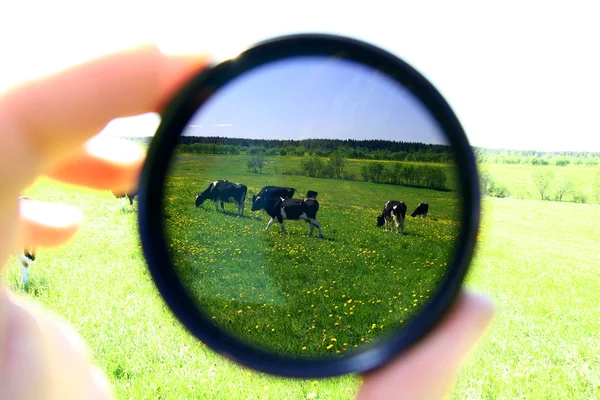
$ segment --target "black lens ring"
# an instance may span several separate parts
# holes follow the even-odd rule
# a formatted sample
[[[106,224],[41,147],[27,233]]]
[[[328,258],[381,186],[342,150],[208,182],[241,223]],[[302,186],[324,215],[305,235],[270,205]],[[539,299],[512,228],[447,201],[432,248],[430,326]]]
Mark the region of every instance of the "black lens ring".
[[[430,82],[408,64],[388,52],[356,39],[329,34],[310,33],[283,36],[258,43],[234,58],[206,69],[190,80],[180,92],[176,94],[163,113],[161,123],[150,145],[139,184],[139,228],[143,251],[153,280],[164,300],[178,319],[188,331],[214,351],[230,360],[255,370],[284,377],[307,378],[324,378],[350,373],[363,373],[374,369],[389,361],[424,337],[444,316],[456,300],[473,255],[480,221],[480,194],[478,175],[474,155],[460,123],[448,104]],[[280,59],[302,55],[336,56],[370,66],[384,73],[404,86],[418,98],[435,118],[449,140],[455,154],[463,206],[462,224],[454,259],[439,290],[426,307],[397,333],[365,349],[338,359],[306,359],[283,356],[250,346],[218,328],[195,308],[171,265],[164,233],[163,218],[163,197],[164,183],[173,151],[177,143],[177,139],[197,110],[223,85],[252,68]]]

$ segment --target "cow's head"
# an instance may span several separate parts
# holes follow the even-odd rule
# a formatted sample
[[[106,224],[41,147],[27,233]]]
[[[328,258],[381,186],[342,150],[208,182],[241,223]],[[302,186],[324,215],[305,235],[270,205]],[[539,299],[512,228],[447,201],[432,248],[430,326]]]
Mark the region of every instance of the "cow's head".
[[[384,225],[385,221],[384,215],[382,214],[377,217],[377,226],[380,227]]]
[[[208,196],[209,195],[205,192],[201,193],[195,193],[195,206],[197,207],[201,206],[204,201],[207,200]]]
[[[266,203],[265,204],[266,198],[262,196],[253,195],[252,200],[252,206],[251,211],[256,211],[264,208]]]

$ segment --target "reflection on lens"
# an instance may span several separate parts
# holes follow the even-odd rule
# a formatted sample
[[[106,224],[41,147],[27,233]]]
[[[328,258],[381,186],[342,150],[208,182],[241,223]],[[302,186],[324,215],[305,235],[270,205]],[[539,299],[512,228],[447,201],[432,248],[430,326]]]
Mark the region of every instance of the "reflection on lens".
[[[400,328],[414,317],[434,295],[454,254],[462,211],[452,152],[442,131],[429,113],[410,92],[380,72],[349,61],[322,57],[289,58],[254,69],[227,84],[196,113],[181,136],[167,179],[164,203],[166,237],[177,274],[200,310],[215,324],[246,343],[283,354],[318,358],[343,356]]]

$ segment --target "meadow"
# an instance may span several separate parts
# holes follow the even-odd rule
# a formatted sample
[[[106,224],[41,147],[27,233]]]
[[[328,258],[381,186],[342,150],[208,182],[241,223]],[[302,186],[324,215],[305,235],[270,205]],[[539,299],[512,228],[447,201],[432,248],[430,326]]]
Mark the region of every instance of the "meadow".
[[[352,399],[360,380],[353,376],[321,380],[297,380],[276,378],[245,369],[225,360],[191,337],[171,314],[158,294],[149,275],[141,252],[134,212],[120,210],[120,202],[110,192],[85,190],[45,179],[41,179],[24,193],[41,200],[62,202],[79,207],[86,217],[86,223],[76,237],[67,245],[57,249],[40,249],[27,288],[21,288],[18,262],[12,257],[3,270],[3,280],[14,291],[35,300],[72,323],[90,345],[93,356],[108,376],[119,399],[175,399],[188,398],[211,399],[302,399],[307,398]],[[529,200],[484,198],[482,229],[475,259],[466,283],[469,288],[489,294],[497,305],[498,315],[465,366],[449,398],[454,399],[564,398],[575,399],[599,398],[600,392],[600,277],[597,270],[600,263],[600,206],[594,205]],[[215,213],[213,204],[207,203],[199,211],[207,222],[217,218],[247,223],[263,242],[271,240],[283,245],[286,240],[313,246],[341,242],[343,225],[329,225],[326,204],[334,199],[328,195],[328,184],[323,190],[295,176],[300,190],[318,190],[325,236],[339,239],[335,242],[306,237],[308,229],[305,223],[287,223],[288,236],[279,235],[276,223],[268,233],[260,232],[266,224],[265,212],[254,220]],[[373,184],[373,203],[350,195],[340,201],[360,208],[368,222],[382,207],[381,201],[392,188]],[[194,184],[182,187],[183,203],[193,206]],[[422,224],[436,222],[408,220],[406,227],[407,234]],[[263,177],[256,175],[246,183],[255,190],[260,188]],[[369,227],[367,234],[384,234]],[[226,205],[227,210],[233,213],[234,205]],[[407,201],[410,210],[417,203]],[[400,188],[408,194],[413,188]],[[354,183],[340,180],[339,185]],[[437,217],[432,206],[432,219]]]
[[[410,320],[426,303],[439,285],[451,257],[459,227],[460,207],[456,193],[363,182],[272,174],[267,167],[262,174],[249,173],[229,156],[206,157],[186,154],[179,157],[172,168],[166,188],[165,201],[167,240],[180,279],[207,316],[236,336],[267,349],[290,354],[308,356],[344,354],[376,339]],[[296,198],[310,190],[317,190],[320,206],[317,217],[323,228],[325,240],[308,237],[308,225],[300,221],[286,221],[287,235],[281,235],[279,224],[274,224],[267,233],[263,232],[270,217],[263,211],[251,212],[251,193],[258,193],[266,184],[297,188]],[[218,178],[243,183],[250,187],[244,217],[238,218],[235,204],[226,205],[227,215],[216,211],[212,201],[206,201],[199,209],[194,206],[194,191],[201,191]],[[412,212],[420,202],[429,202],[432,211],[427,219],[410,218],[406,221],[404,235],[394,237],[375,226],[386,200],[402,199]]]
[[[583,194],[587,199],[587,203],[594,203],[594,197],[592,193],[592,180],[596,173],[600,171],[600,167],[596,166],[578,166],[574,165],[564,166],[557,166],[553,165],[543,166],[537,166],[525,164],[482,164],[480,168],[488,171],[498,184],[506,187],[510,193],[510,197],[518,199],[535,200],[541,200],[541,196],[532,179],[532,173],[535,171],[549,171],[554,173],[553,183],[548,191],[553,200],[556,193],[556,185],[563,179],[572,183],[572,189],[564,196],[563,201],[574,201],[574,195]]]

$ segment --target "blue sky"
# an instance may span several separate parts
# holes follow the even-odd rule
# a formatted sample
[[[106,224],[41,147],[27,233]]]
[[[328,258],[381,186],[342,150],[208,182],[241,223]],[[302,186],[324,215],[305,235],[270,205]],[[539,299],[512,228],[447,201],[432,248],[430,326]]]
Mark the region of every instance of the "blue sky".
[[[445,137],[424,106],[406,89],[385,75],[372,68],[346,60],[315,56],[282,60],[262,66],[239,77],[219,91],[193,117],[184,134],[195,136],[219,136],[255,139],[291,139],[296,140],[312,138],[345,139],[375,139],[442,144],[447,144]]]

